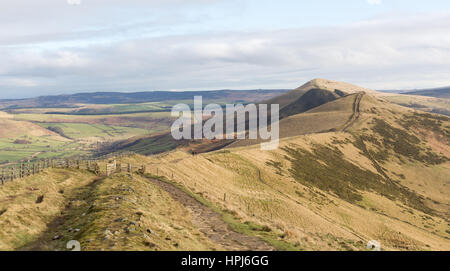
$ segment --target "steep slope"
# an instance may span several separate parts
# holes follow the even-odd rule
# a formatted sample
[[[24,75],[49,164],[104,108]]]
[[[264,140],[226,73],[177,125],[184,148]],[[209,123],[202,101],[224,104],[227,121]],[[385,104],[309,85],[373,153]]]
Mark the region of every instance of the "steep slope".
[[[280,118],[284,119],[292,116],[296,116],[285,121],[280,123],[281,137],[286,137],[311,133],[327,131],[333,129],[337,129],[345,123],[352,114],[352,108],[346,105],[353,102],[356,97],[346,99],[345,95],[358,93],[362,92],[375,93],[375,91],[340,82],[321,79],[315,79],[296,89],[261,103],[262,104],[280,104]],[[159,153],[161,149],[158,145],[169,146],[163,150],[173,149],[179,146],[184,147],[190,143],[186,141],[177,141],[171,140],[171,135],[167,133],[163,135],[136,138],[120,142],[104,150],[104,152],[128,150],[135,151],[141,154],[148,154]],[[195,149],[198,152],[203,152],[210,151],[229,146],[239,146],[259,143],[259,140],[236,140],[233,143],[228,140],[210,142],[195,142],[191,149]],[[312,112],[316,114],[300,115],[299,114],[339,99],[343,100],[336,104],[334,110],[331,106],[329,113],[325,108],[324,112]],[[341,107],[338,114],[334,111]],[[144,151],[142,146],[147,146]],[[247,119],[246,122],[246,127],[248,127]],[[165,143],[172,142],[168,145]]]
[[[448,229],[450,206],[448,179],[450,175],[450,118],[421,113],[388,103],[370,95],[363,95],[359,105],[359,115],[344,132],[333,132],[283,138],[279,149],[272,151],[261,151],[259,145],[231,148],[193,157],[180,151],[156,157],[146,158],[150,171],[158,169],[159,174],[171,179],[195,193],[200,193],[206,198],[241,217],[243,221],[248,220],[284,232],[283,239],[304,249],[333,250],[362,250],[368,240],[379,240],[385,250],[450,250],[450,233]],[[342,107],[337,100],[312,110],[309,114],[315,114]],[[350,98],[356,96],[349,95],[347,106],[354,108]]]
[[[287,105],[280,110],[280,117],[283,118],[305,112],[311,109],[329,102],[333,101],[337,99],[341,96],[333,92],[327,90],[317,89],[313,89],[308,91],[304,94],[297,100]]]
[[[319,133],[323,133],[333,131],[340,131],[344,129],[346,125],[350,123],[352,117],[356,115],[356,108],[358,96],[360,94],[351,94],[323,104],[303,113],[292,115],[281,119],[279,123],[279,134],[280,138],[284,138],[310,134]],[[256,140],[245,139],[247,140],[236,140],[226,148],[230,148],[254,145],[264,141],[260,139]]]
[[[384,95],[382,93],[369,89],[343,82],[336,81],[324,79],[314,79],[301,86],[289,92],[268,100],[261,104],[279,104],[281,109],[296,101],[309,91],[315,89],[326,90],[333,93],[337,94],[339,96],[343,96],[346,94],[352,94],[362,92],[368,93],[372,95]]]

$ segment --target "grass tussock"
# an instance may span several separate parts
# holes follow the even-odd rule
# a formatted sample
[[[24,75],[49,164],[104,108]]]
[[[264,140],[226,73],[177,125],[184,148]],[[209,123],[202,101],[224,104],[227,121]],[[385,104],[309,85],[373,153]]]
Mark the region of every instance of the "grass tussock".
[[[399,200],[405,204],[427,213],[432,213],[432,210],[423,203],[422,198],[407,188],[400,185],[387,179],[383,176],[361,168],[346,160],[339,149],[316,144],[313,147],[311,152],[298,148],[286,147],[282,149],[286,152],[286,157],[292,164],[290,171],[292,177],[304,185],[317,188],[334,194],[342,199],[352,203],[359,203],[363,198],[361,191],[368,191],[375,192],[392,200]]]

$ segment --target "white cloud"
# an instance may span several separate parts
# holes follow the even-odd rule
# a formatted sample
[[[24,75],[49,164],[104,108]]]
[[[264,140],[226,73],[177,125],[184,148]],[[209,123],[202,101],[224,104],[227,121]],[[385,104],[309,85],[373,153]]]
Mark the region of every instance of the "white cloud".
[[[67,0],[67,3],[70,5],[80,5],[81,4],[81,0]]]
[[[30,25],[23,26],[14,22],[10,28],[5,17],[0,18],[0,26],[4,26],[0,38],[0,98],[11,98],[11,95],[34,96],[43,94],[82,91],[119,91],[245,88],[293,88],[310,79],[320,77],[346,81],[377,89],[391,88],[414,88],[450,85],[450,52],[450,14],[425,14],[407,18],[391,16],[347,25],[324,27],[313,27],[272,31],[234,32],[200,32],[195,34],[147,35],[149,31],[162,32],[177,22],[164,17],[164,29],[157,24],[160,17],[153,17],[147,22],[137,22],[105,28],[88,27],[71,32],[62,26],[54,23],[46,33],[39,32]],[[78,7],[68,9],[81,10],[90,2],[85,1]],[[117,39],[108,39],[112,32]],[[22,29],[21,35],[13,34]],[[129,35],[136,32],[141,35]]]
[[[367,0],[367,3],[371,5],[378,5],[382,4],[382,0]]]

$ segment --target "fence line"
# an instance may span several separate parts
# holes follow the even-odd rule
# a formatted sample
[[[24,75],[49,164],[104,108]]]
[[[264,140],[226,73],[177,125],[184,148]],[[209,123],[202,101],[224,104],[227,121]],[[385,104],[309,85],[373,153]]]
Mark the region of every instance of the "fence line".
[[[82,170],[86,170],[98,175],[104,175],[109,176],[117,172],[125,172],[132,173],[136,172],[145,173],[146,168],[145,165],[137,166],[130,164],[123,164],[117,162],[116,158],[121,158],[130,154],[122,153],[118,155],[110,155],[102,156],[102,158],[107,158],[105,169],[101,171],[100,162],[106,162],[100,158],[93,160],[71,159],[44,159],[33,162],[27,162],[14,165],[13,166],[0,168],[0,185],[2,185],[9,181],[12,181],[41,173],[44,169],[53,168],[62,168]]]

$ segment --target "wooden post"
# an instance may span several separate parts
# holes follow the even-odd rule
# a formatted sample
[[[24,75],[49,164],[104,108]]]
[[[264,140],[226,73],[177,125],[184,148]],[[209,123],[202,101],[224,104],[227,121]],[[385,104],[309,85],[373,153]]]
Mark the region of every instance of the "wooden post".
[[[224,193],[224,199],[223,199],[225,203],[226,199],[226,193]]]
[[[146,170],[146,166],[144,165],[142,165],[138,172],[140,174],[145,174]]]
[[[132,171],[132,167],[130,163],[128,163],[128,173],[131,173]]]

